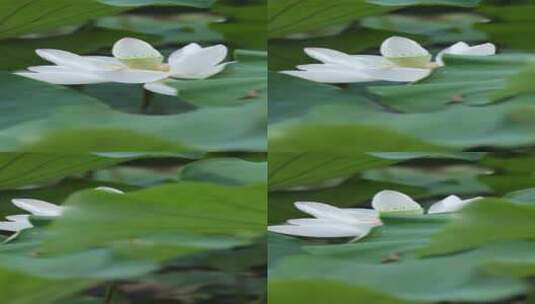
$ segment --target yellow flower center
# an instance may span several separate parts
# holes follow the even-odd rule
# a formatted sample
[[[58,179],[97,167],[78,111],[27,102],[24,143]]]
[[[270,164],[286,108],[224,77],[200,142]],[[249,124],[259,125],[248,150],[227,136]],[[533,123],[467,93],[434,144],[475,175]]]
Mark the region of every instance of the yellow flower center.
[[[401,67],[418,68],[430,68],[431,59],[431,55],[423,55],[425,56],[402,57],[404,56],[396,57],[387,57],[385,58]]]
[[[164,58],[161,56],[156,57],[136,58],[118,58],[120,61],[130,68],[135,69],[150,70],[165,71],[169,71],[170,68],[168,64],[164,64],[163,61]]]

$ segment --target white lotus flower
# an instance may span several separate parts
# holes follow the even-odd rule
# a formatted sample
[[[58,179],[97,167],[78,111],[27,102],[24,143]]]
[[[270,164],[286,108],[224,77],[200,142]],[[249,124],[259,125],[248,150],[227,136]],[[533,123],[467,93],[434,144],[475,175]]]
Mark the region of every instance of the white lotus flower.
[[[15,206],[27,211],[33,215],[37,216],[48,217],[59,217],[63,212],[65,208],[45,201],[33,199],[13,199],[12,202]],[[24,214],[19,215],[12,215],[6,217],[7,221],[0,222],[0,230],[8,231],[13,232],[19,232],[26,229],[33,227],[29,219],[30,215]]]
[[[31,215],[43,217],[48,217],[52,218],[61,216],[65,212],[65,207],[44,201],[35,199],[18,198],[12,199],[12,203],[16,206],[30,213]],[[0,221],[0,230],[14,232],[19,232],[25,229],[32,228],[33,226],[30,221],[28,214],[21,214],[19,215],[14,215],[6,216],[7,221]],[[124,194],[124,191],[110,187],[103,186],[95,188],[96,190],[120,194]]]
[[[12,215],[10,216],[6,216],[7,221],[0,221],[0,230],[5,231],[13,232],[17,232],[21,231],[25,229],[32,228],[33,226],[29,220],[29,215]]]
[[[298,219],[287,220],[287,224],[281,225],[269,226],[268,230],[273,232],[291,235],[310,237],[322,237],[326,238],[337,237],[361,237],[367,235],[374,226],[381,225],[378,212],[371,209],[344,209],[335,207],[327,204],[315,202],[295,202],[296,208],[315,217],[316,218]]]
[[[145,83],[145,89],[158,93],[162,92],[163,81],[168,78],[191,79],[205,79],[222,71],[228,63],[220,63],[227,57],[227,48],[223,45],[217,45],[204,48],[194,42],[170,54],[167,63],[164,63],[164,56],[147,42],[133,38],[123,38],[115,43],[112,50],[113,57],[99,56],[82,56],[65,51],[52,49],[37,49],[36,53],[42,58],[55,64],[51,65],[29,67],[28,71],[15,73],[22,76],[54,84],[73,85],[111,82],[126,83]],[[165,93],[170,94],[174,88],[167,86]]]
[[[317,82],[326,83],[350,83],[376,81],[411,82],[417,81],[426,77],[436,68],[443,65],[442,58],[443,54],[456,54],[480,56],[492,55],[496,52],[493,44],[487,43],[470,47],[463,42],[457,43],[441,52],[437,58],[437,62],[432,62],[432,55],[418,43],[408,38],[394,36],[385,40],[380,47],[381,56],[373,55],[351,55],[334,50],[322,48],[305,48],[305,54],[323,63],[319,64],[297,65],[297,71],[282,71],[282,73]]]
[[[284,234],[297,236],[327,238],[352,237],[359,239],[367,235],[374,227],[383,225],[380,219],[380,214],[399,215],[422,215],[424,211],[421,205],[408,196],[400,192],[389,190],[383,190],[375,195],[372,200],[372,205],[373,209],[359,208],[339,208],[327,204],[315,202],[295,202],[296,208],[315,217],[316,218],[296,219],[288,220],[286,224],[269,226],[268,231]],[[456,212],[466,205],[481,198],[477,197],[465,200],[462,200],[454,195],[452,195],[432,205],[429,209],[428,213],[443,213]]]

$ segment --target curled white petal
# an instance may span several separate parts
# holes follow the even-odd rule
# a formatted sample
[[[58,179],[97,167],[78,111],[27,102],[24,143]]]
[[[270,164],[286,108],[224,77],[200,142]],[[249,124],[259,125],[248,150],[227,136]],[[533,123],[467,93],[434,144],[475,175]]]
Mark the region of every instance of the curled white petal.
[[[315,217],[313,218],[289,219],[285,225],[277,225],[268,227],[269,231],[285,234],[298,236],[327,238],[336,237],[352,237],[356,239],[362,238],[368,234],[372,228],[383,224],[379,220],[377,211],[369,209],[343,209],[323,203],[313,202],[296,202],[295,206],[300,210]]]
[[[103,56],[82,56],[83,59],[93,64],[97,67],[98,67],[98,70],[114,70],[122,68],[126,67],[125,66],[121,61],[113,57]]]
[[[422,214],[423,210],[421,206],[411,198],[405,194],[396,191],[388,190],[383,190],[378,193],[373,197],[372,202],[372,207],[381,213],[389,213],[396,214],[394,213],[407,214]]]
[[[201,50],[202,50],[202,48],[199,44],[195,43],[190,43],[182,48],[175,51],[170,55],[168,61],[169,63],[174,62],[178,62],[184,58],[185,56],[193,54]]]
[[[173,96],[177,96],[178,92],[178,90],[174,87],[168,85],[161,81],[156,81],[158,82],[152,82],[144,84],[144,89],[155,93],[164,95]]]
[[[93,74],[84,72],[66,71],[62,72],[58,71],[62,68],[58,68],[56,72],[44,72],[44,68],[41,72],[16,72],[15,74],[20,76],[53,84],[70,85],[91,84],[102,83],[108,81],[103,78]],[[39,70],[39,67],[33,67],[33,70]]]
[[[98,186],[100,187],[96,187],[95,190],[103,191],[111,193],[122,194],[124,194],[125,193],[121,190],[114,188],[106,186]]]
[[[494,55],[496,52],[496,47],[494,44],[490,43],[483,43],[485,44],[481,44],[469,47],[469,48],[462,52],[461,53],[461,54],[473,56],[485,56]]]
[[[338,51],[330,49],[322,48],[305,48],[305,53],[311,57],[324,63],[331,66],[335,65],[340,66],[344,66],[352,68],[371,68],[384,67],[390,64],[392,64],[382,56],[370,55],[351,55]]]
[[[456,212],[463,208],[467,205],[477,200],[482,199],[482,197],[475,197],[470,199],[462,200],[458,196],[454,195],[450,195],[442,200],[433,204],[429,209],[428,212],[430,214],[443,213],[447,213]]]
[[[154,58],[161,58],[163,57],[159,51],[158,51],[148,43],[140,39],[132,38],[127,37],[119,40],[114,44],[112,49],[112,53],[116,58],[121,59],[131,59]]]
[[[222,71],[228,63],[224,64],[219,64],[226,58],[228,50],[224,45],[216,45],[214,46],[198,49],[195,47],[190,47],[189,50],[180,50],[172,54],[168,60],[170,67],[172,76],[177,78],[190,79],[204,79],[214,75]]]
[[[357,221],[353,216],[346,212],[342,209],[332,206],[328,204],[316,202],[295,202],[294,204],[297,209],[303,212],[311,215],[317,218],[321,219],[325,219],[346,222],[352,223]]]
[[[380,48],[380,53],[385,57],[413,57],[428,56],[429,52],[418,43],[417,42],[407,38],[397,36],[393,36],[385,40],[382,44]]]
[[[12,199],[12,203],[18,207],[27,211],[37,216],[46,216],[51,217],[60,216],[63,212],[65,208],[45,201],[33,199]]]
[[[207,66],[203,68],[199,68],[195,73],[191,73],[189,74],[181,72],[173,72],[172,76],[176,78],[185,79],[205,79],[215,75],[219,73],[224,70],[227,65],[234,63],[235,62],[227,62],[214,66]]]
[[[358,220],[359,223],[372,225],[373,226],[379,226],[383,224],[380,220],[378,211],[373,209],[357,208],[344,208],[340,210],[342,210],[347,214],[351,215],[353,217]]]
[[[36,52],[39,56],[46,60],[51,62],[59,66],[63,66],[72,68],[76,70],[88,71],[92,71],[101,69],[99,63],[86,59],[83,57],[73,53],[61,50],[51,49],[37,49]]]
[[[12,215],[5,218],[9,221],[1,221],[0,224],[0,230],[13,232],[17,232],[21,231],[25,229],[32,228],[33,226],[29,220],[29,215]]]
[[[43,66],[31,66],[27,68],[28,70],[29,71],[37,73],[43,73],[62,72],[79,73],[77,70],[69,67],[64,66],[52,65],[45,65]],[[90,73],[85,73],[88,74]]]
[[[379,68],[392,67],[394,66],[392,62],[381,56],[373,55],[350,55],[351,59],[351,63],[354,65],[357,65],[368,68]]]
[[[488,56],[496,54],[496,46],[491,43],[486,43],[473,46],[470,46],[466,43],[461,41],[456,43],[449,47],[439,52],[436,57],[436,63],[440,66],[444,65],[443,59],[444,54],[462,55],[479,56]]]
[[[213,66],[218,64],[226,58],[228,51],[227,47],[220,44],[204,48],[201,48],[197,45],[191,45],[184,48],[180,50],[176,51],[170,55],[168,62],[171,66],[184,64],[188,63],[192,65],[203,65]]]
[[[348,69],[344,67],[339,68],[341,69],[332,68],[334,69],[324,68],[310,69],[302,71],[281,71],[281,73],[292,76],[316,82],[323,83],[349,83],[366,82],[378,80],[361,71]]]
[[[351,55],[335,50],[323,48],[305,48],[304,51],[307,55],[315,59],[324,63],[339,64],[345,65],[349,65],[353,64],[351,57]]]
[[[370,226],[357,226],[334,224],[319,224],[301,225],[276,225],[267,227],[269,231],[289,235],[308,237],[330,238],[347,237],[362,237],[368,234],[371,228]]]

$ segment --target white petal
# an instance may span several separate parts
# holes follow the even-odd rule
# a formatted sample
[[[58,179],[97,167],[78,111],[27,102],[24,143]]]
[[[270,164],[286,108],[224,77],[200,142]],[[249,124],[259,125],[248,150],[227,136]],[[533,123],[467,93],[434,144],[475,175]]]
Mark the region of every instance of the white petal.
[[[49,49],[37,49],[36,52],[39,56],[46,60],[61,66],[69,67],[81,72],[84,71],[91,71],[100,70],[100,66],[94,62],[88,60],[83,57],[73,53],[61,50]]]
[[[392,66],[392,62],[381,56],[373,55],[351,55],[350,58],[351,62],[353,65],[357,65],[369,68],[378,68]]]
[[[83,56],[81,57],[87,60],[88,60],[97,64],[108,65],[112,65],[123,66],[123,65],[120,60],[117,59],[117,58],[106,56]]]
[[[304,79],[321,83],[350,83],[367,82],[377,80],[369,75],[364,73],[360,71],[344,69],[320,69],[316,69],[304,71],[281,71],[281,73]]]
[[[351,55],[335,50],[324,48],[305,48],[304,51],[307,55],[317,60],[325,63],[346,64],[351,64]]]
[[[368,224],[376,226],[382,225],[382,222],[380,220],[378,211],[373,209],[355,208],[345,208],[341,209],[342,211],[358,219],[359,222],[364,224]]]
[[[2,230],[16,232],[33,227],[33,226],[29,220],[29,215],[13,215],[9,216],[6,216],[6,219],[10,222],[0,222],[0,230]]]
[[[462,200],[458,197],[454,195],[451,195],[440,201],[435,203],[429,208],[428,213],[431,214],[440,213],[444,213],[457,212],[468,204],[472,202],[483,198],[481,197],[477,197],[465,200]]]
[[[195,50],[192,49],[197,49],[192,46],[188,49],[184,50],[178,54],[176,53],[171,55],[168,62],[171,66],[176,65],[180,65],[188,63],[195,65],[197,64],[205,66],[213,66],[218,64],[224,60],[227,56],[228,50],[226,46],[220,44],[212,46]]]
[[[447,197],[440,201],[435,203],[429,208],[428,213],[432,214],[435,213],[441,213],[452,212],[456,211],[461,208],[462,201],[458,196],[454,195],[451,195]]]
[[[173,52],[169,57],[168,62],[176,62],[182,59],[180,58],[186,55],[190,55],[199,51],[203,49],[202,48],[199,44],[195,43],[190,43],[182,48]]]
[[[123,38],[115,43],[112,49],[112,53],[116,58],[121,59],[133,59],[156,58],[162,58],[163,56],[154,48],[148,43],[139,39],[133,38]]]
[[[294,204],[297,209],[303,212],[311,215],[318,218],[333,219],[337,219],[340,217],[344,217],[345,213],[339,208],[328,204],[317,202],[295,202]]]
[[[365,72],[367,74],[371,77],[380,80],[399,82],[412,82],[420,80],[428,76],[433,71],[430,69],[413,68],[403,67],[395,67],[393,68],[371,69],[366,69]]]
[[[96,75],[106,80],[106,81],[122,83],[145,83],[152,82],[167,78],[170,74],[167,72],[159,71],[155,71],[135,69],[124,68],[119,70],[111,71],[107,71],[95,72]]]
[[[320,48],[305,48],[305,53],[311,57],[324,63],[328,64],[332,64],[343,65],[349,67],[357,68],[374,67],[379,67],[384,66],[390,63],[390,62],[381,56],[371,55],[350,55],[345,53],[330,49]]]
[[[225,65],[217,65],[227,57],[227,49],[223,44],[205,48],[198,51],[187,54],[183,54],[179,56],[172,56],[169,61],[171,68],[171,73],[173,77],[189,79],[204,79],[218,73],[224,69]]]
[[[352,72],[356,71],[356,69],[346,66],[338,64],[330,63],[326,63],[324,64],[311,64],[299,65],[295,67],[298,69],[304,71],[345,71]]]
[[[233,62],[227,62],[214,66],[207,66],[202,69],[201,68],[197,69],[198,70],[193,73],[183,73],[184,71],[180,72],[175,70],[172,75],[174,78],[185,79],[205,79],[217,74],[224,70],[224,69],[228,64],[235,63]]]
[[[268,229],[269,231],[283,234],[307,237],[334,238],[339,237],[360,237],[364,236],[369,233],[371,227],[355,227],[347,225],[324,225],[320,224],[318,225],[305,225],[301,226],[289,225],[281,225],[269,226]]]
[[[410,197],[400,192],[389,190],[384,190],[374,195],[372,202],[372,207],[381,213],[393,213],[416,214],[422,214],[423,210],[421,206]]]
[[[322,219],[332,220],[336,222],[342,222],[354,224],[359,224],[359,218],[354,216],[350,213],[345,211],[342,209],[327,204],[316,202],[295,202],[296,208],[303,212],[311,215],[317,218]]]
[[[364,208],[339,208],[342,210],[346,213],[348,213],[352,215],[361,217],[366,218],[373,218],[378,216],[379,214],[377,210]]]
[[[442,50],[437,54],[436,58],[436,62],[439,66],[443,66],[444,64],[443,59],[442,59],[444,54],[454,54],[460,52],[461,52],[467,48],[469,48],[469,45],[464,42],[461,41],[454,44],[449,47]]]
[[[26,214],[23,214],[19,215],[12,215],[6,216],[6,219],[10,221],[17,222],[29,222],[29,219],[30,215]]]
[[[312,64],[298,65],[296,69],[307,71],[344,71],[365,74],[364,70],[365,71],[369,69],[381,68],[385,68],[389,66],[381,63],[386,63],[386,60],[378,60],[356,59],[360,62],[358,67],[345,64],[334,63]],[[391,67],[395,65],[390,64]]]
[[[25,229],[32,228],[33,226],[31,223],[27,222],[9,222],[3,221],[1,222],[0,223],[0,230],[14,232],[18,232]]]
[[[465,55],[476,56],[485,56],[494,55],[496,52],[496,47],[494,44],[490,43],[483,43],[485,44],[481,44],[469,47],[468,49],[461,53],[461,54]]]
[[[51,72],[64,72],[79,73],[77,70],[70,67],[54,65],[46,65],[44,66],[31,66],[27,68],[29,71],[34,72],[44,72],[42,73]]]
[[[322,224],[337,225],[338,223],[339,222],[329,219],[309,218],[303,218],[299,219],[293,219],[287,220],[287,223],[293,225],[318,225]]]
[[[106,82],[106,80],[93,74],[80,72],[42,72],[38,73],[28,72],[18,72],[14,74],[21,76],[49,83],[56,84],[69,85],[86,84],[90,84],[101,83]]]
[[[460,41],[450,46],[449,48],[445,49],[453,53],[460,53],[470,48],[470,46],[466,43],[462,41]]]
[[[110,187],[104,186],[98,186],[100,187],[96,187],[95,190],[103,191],[113,193],[120,194],[124,194],[124,192],[118,189]]]
[[[382,44],[380,48],[380,52],[383,56],[388,57],[411,57],[428,56],[429,52],[418,43],[410,39],[402,37],[394,36],[385,40]]]
[[[175,88],[171,86],[167,85],[163,82],[159,81],[155,82],[153,82],[144,84],[144,89],[155,93],[164,95],[173,96],[177,96],[178,92],[179,91]]]
[[[88,62],[94,64],[97,68],[98,66],[98,70],[115,70],[120,69],[125,67],[125,65],[119,60],[113,57],[101,56],[82,56],[82,58]]]
[[[458,42],[453,45],[439,52],[436,57],[436,61],[438,65],[442,66],[444,65],[443,58],[442,60],[444,54],[464,55],[479,56],[485,56],[494,55],[496,51],[495,45],[491,43],[486,43],[470,47],[469,45],[464,42]]]
[[[476,196],[478,197],[474,197],[469,199],[465,199],[464,202],[471,203],[478,200],[484,199],[484,197],[480,196]]]
[[[12,199],[12,203],[18,207],[38,216],[50,216],[52,217],[61,215],[63,211],[63,207],[53,204],[41,200],[31,199]]]

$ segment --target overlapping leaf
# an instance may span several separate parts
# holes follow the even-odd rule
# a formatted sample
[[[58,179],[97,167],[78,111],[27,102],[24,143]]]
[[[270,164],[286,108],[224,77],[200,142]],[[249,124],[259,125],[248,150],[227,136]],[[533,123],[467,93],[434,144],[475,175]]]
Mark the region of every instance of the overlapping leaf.
[[[210,184],[181,182],[177,184],[162,186],[121,195],[94,191],[81,192],[68,199],[67,204],[70,208],[68,213],[53,225],[54,238],[48,241],[47,247],[54,250],[77,250],[91,246],[108,244],[114,241],[123,241],[133,238],[139,238],[157,233],[189,233],[213,235],[239,235],[248,236],[261,234],[264,230],[265,212],[266,208],[262,193],[264,188],[259,186],[227,187]]]
[[[33,304],[37,302],[46,304],[53,303],[65,297],[73,294],[89,287],[93,282],[85,280],[53,280],[41,278],[18,272],[0,269],[0,282],[2,286],[3,297],[14,304]]]
[[[391,6],[417,5],[446,5],[466,7],[472,7],[478,5],[482,0],[368,0],[368,2],[380,5]]]
[[[328,154],[310,152],[302,151],[304,152],[286,153],[269,153],[269,186],[271,190],[284,189],[301,186],[310,186],[316,184],[329,184],[333,181],[338,181],[361,171],[375,167],[386,165],[392,161],[377,158],[365,153],[345,154],[342,153],[338,154],[334,153]]]
[[[265,149],[265,132],[263,126],[266,117],[266,106],[258,101],[238,107],[222,109],[202,109],[178,115],[154,116],[127,114],[112,110],[96,99],[77,93],[70,89],[43,83],[4,73],[2,83],[5,87],[2,105],[11,109],[12,115],[2,120],[3,129],[0,133],[2,140],[1,149],[57,152],[62,151],[80,152],[87,151],[168,151],[181,152],[195,150],[221,151],[226,150],[246,150],[261,151]]]
[[[64,154],[22,153],[0,153],[0,189],[16,188],[20,186],[30,185],[36,183],[49,181],[70,175],[104,167],[121,162],[129,160],[131,158],[110,158],[89,154]]]
[[[394,85],[369,87],[371,92],[379,95],[381,102],[388,104],[392,108],[405,112],[413,112],[437,110],[455,106],[455,104],[468,105],[483,105],[491,103],[494,95],[499,90],[505,88],[507,78],[517,73],[535,57],[528,55],[497,55],[486,57],[460,57],[445,59],[446,66],[437,70],[427,79],[412,85]]]
[[[114,14],[124,11],[124,9],[102,4],[94,0],[35,0],[29,1],[7,0],[2,0],[0,3],[0,39],[19,36],[30,33],[48,31],[64,25],[79,24],[98,17]]]
[[[268,8],[268,31],[270,37],[281,37],[289,34],[309,31],[358,19],[362,17],[385,12],[392,9],[371,4],[363,0],[348,0],[332,2],[327,2],[316,0],[294,1],[284,0],[269,1]]]
[[[266,183],[267,179],[266,175],[267,167],[267,162],[253,162],[235,158],[215,158],[194,162],[183,167],[180,173],[180,180],[211,182],[226,185],[241,185]]]
[[[175,6],[173,5],[180,6],[189,6],[193,7],[202,8],[210,7],[216,0],[140,0],[96,0],[102,3],[115,6],[135,7],[144,6],[154,5]]]
[[[438,254],[444,254],[477,247],[492,242],[504,240],[534,239],[533,229],[534,225],[531,219],[535,210],[535,206],[531,205],[516,204],[501,200],[491,199],[481,201],[466,208],[461,214],[461,219],[454,222],[434,237],[432,243],[422,251],[427,255]],[[462,235],[457,234],[459,231],[463,231]]]

